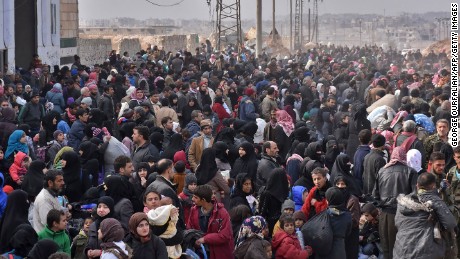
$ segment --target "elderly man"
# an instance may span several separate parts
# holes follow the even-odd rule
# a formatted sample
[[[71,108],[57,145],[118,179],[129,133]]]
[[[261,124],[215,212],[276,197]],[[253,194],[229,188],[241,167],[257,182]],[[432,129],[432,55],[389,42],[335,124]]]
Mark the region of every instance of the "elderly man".
[[[441,119],[437,121],[436,126],[436,133],[426,138],[423,145],[426,152],[425,155],[425,159],[428,159],[433,151],[433,148],[434,144],[439,142],[446,143],[448,142],[448,136],[450,128],[449,126],[449,122],[445,119]]]

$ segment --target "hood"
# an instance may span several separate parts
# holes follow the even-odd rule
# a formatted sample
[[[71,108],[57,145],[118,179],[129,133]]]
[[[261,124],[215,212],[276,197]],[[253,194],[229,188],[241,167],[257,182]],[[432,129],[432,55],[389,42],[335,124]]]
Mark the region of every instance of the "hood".
[[[421,203],[418,199],[417,195],[413,193],[408,195],[402,195],[404,194],[399,195],[397,199],[398,205],[398,209],[402,215],[409,215],[414,213],[423,211],[427,212],[431,212],[432,210],[432,202],[430,201],[425,202],[427,203]]]
[[[4,175],[0,173],[0,186],[3,190],[4,185]],[[2,190],[1,190],[2,193],[4,191]]]
[[[279,230],[274,236],[272,240],[272,245],[274,249],[275,250],[276,250],[280,247],[282,243],[285,238],[293,238],[284,231],[285,230]]]
[[[304,202],[302,200],[302,196],[305,191],[307,191],[307,188],[299,185],[300,186],[296,186],[292,187],[292,195],[293,201],[294,201],[296,205],[296,209],[294,210],[298,210],[297,206],[302,206]]]
[[[20,167],[21,165],[21,163],[27,155],[24,153],[20,151],[16,154],[16,155],[14,159],[14,163],[15,165]]]

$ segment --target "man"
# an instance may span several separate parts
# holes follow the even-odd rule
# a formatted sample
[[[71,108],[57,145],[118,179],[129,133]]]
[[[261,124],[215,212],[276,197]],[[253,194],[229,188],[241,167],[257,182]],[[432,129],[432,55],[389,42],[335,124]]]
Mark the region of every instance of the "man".
[[[66,232],[67,226],[67,218],[66,213],[60,210],[52,209],[47,213],[47,224],[45,228],[41,231],[37,233],[39,240],[45,239],[49,239],[54,241],[59,247],[58,252],[63,252],[69,255],[71,254],[70,241],[69,237]]]
[[[171,70],[174,71],[175,74],[180,74],[181,71],[183,66],[183,61],[180,57],[181,54],[178,52],[177,52],[174,59],[171,62]]]
[[[447,195],[446,190],[447,186],[446,181],[446,175],[444,172],[446,162],[445,161],[445,156],[443,153],[439,152],[433,152],[430,156],[429,162],[428,165],[431,169],[429,173],[431,173],[435,175],[436,179],[436,186],[438,189],[439,193],[445,202],[446,200],[447,202]]]
[[[320,109],[316,118],[316,125],[318,137],[318,140],[321,140],[326,136],[330,135],[332,127],[332,121],[331,116],[336,113],[335,112],[336,101],[335,97],[331,96],[330,95],[327,99],[325,106],[321,108]]]
[[[239,114],[239,118],[242,120],[247,121],[251,121],[255,122],[256,120],[259,116],[256,112],[256,109],[254,104],[253,101],[255,99],[256,93],[252,88],[248,87],[245,91],[245,94],[241,100],[239,104],[238,112]]]
[[[200,122],[200,127],[201,129],[200,136],[193,138],[191,142],[190,147],[188,150],[188,159],[191,169],[195,171],[201,160],[202,153],[205,148],[212,147],[214,140],[212,133],[212,121],[205,119]]]
[[[263,153],[257,169],[257,176],[250,176],[256,183],[256,191],[259,192],[260,188],[265,186],[270,176],[273,169],[280,167],[276,159],[278,155],[279,150],[276,143],[272,141],[268,141],[263,144],[262,149]]]
[[[264,139],[267,141],[274,141],[275,137],[274,135],[275,129],[277,125],[276,110],[272,110],[270,113],[270,119],[268,123],[266,125],[264,129]]]
[[[120,175],[124,184],[129,190],[130,196],[130,200],[133,206],[133,209],[135,212],[139,212],[143,210],[143,205],[138,197],[143,196],[141,192],[136,193],[136,189],[131,182],[131,178],[135,175],[133,173],[134,169],[132,160],[128,156],[121,155],[116,158],[113,163],[115,174]]]
[[[371,150],[369,144],[371,140],[372,136],[371,130],[366,129],[359,131],[358,137],[360,144],[354,155],[353,162],[353,174],[356,180],[360,187],[361,188],[363,188],[364,160],[367,154],[369,154]],[[372,192],[372,189],[369,191]]]
[[[68,146],[72,147],[72,148],[77,152],[80,145],[85,135],[84,131],[89,117],[87,110],[81,108],[79,109],[78,109],[75,115],[77,119],[72,125],[68,135]]]
[[[449,122],[445,119],[441,119],[436,122],[436,134],[434,134],[426,138],[423,145],[426,152],[425,154],[425,158],[428,159],[433,151],[433,148],[434,144],[439,142],[446,143],[448,142],[448,134],[450,129],[449,126]]]
[[[263,119],[264,119],[268,122],[270,119],[270,115],[271,111],[279,109],[278,108],[278,106],[274,96],[275,92],[275,88],[273,87],[269,87],[267,91],[267,94],[263,100],[261,104],[261,111]]]
[[[425,152],[423,144],[417,137],[416,130],[417,130],[417,126],[415,122],[411,120],[408,120],[403,123],[402,131],[401,134],[397,135],[396,139],[395,146],[402,146],[406,152],[406,153],[411,149],[416,149],[420,151],[422,155],[422,165],[425,165]]]
[[[161,108],[157,111],[156,112],[156,125],[161,125],[161,122],[162,118],[166,117],[170,117],[171,118],[173,122],[178,122],[178,116],[175,110],[169,107],[169,101],[167,98],[163,98],[160,102],[161,102]]]
[[[188,101],[187,95],[190,89],[190,85],[188,83],[184,83],[181,87],[179,91],[177,92],[178,100],[177,105],[178,117],[181,117],[182,115],[181,113],[183,108],[187,105]]]
[[[154,111],[151,110],[151,105],[147,102],[149,101],[145,101],[140,104],[140,105],[143,109],[145,113],[144,120],[146,120],[142,123],[144,124],[148,121],[152,122],[155,127],[157,124],[156,119]]]
[[[133,130],[132,140],[135,145],[135,147],[131,156],[135,169],[142,162],[147,162],[147,157],[152,156],[156,162],[158,161],[160,156],[159,151],[154,145],[150,143],[149,137],[150,133],[148,127],[144,126],[136,126]]]
[[[372,141],[373,149],[364,157],[363,168],[364,168],[362,176],[363,188],[363,195],[371,195],[374,188],[375,182],[376,177],[379,171],[386,163],[384,156],[385,155],[383,151],[385,149],[385,145],[386,141],[385,137],[380,134],[375,134],[377,135],[372,136]]]
[[[114,103],[113,98],[114,90],[112,85],[108,85],[104,86],[104,92],[99,102],[98,107],[101,111],[105,113],[110,122],[112,122],[114,118]]]
[[[160,97],[159,93],[156,91],[152,91],[151,93],[150,91],[150,96],[148,101],[151,107],[150,108],[151,111],[156,115],[158,110],[161,108]]]
[[[452,243],[453,231],[457,226],[457,222],[447,206],[438,195],[436,189],[436,180],[433,174],[427,173],[422,173],[417,180],[417,190],[410,194],[406,195],[400,195],[397,199],[397,210],[395,220],[395,225],[397,229],[396,240],[393,252],[392,251],[393,258],[457,258],[449,256],[456,252],[452,250]],[[436,235],[436,230],[444,232],[445,234]]]
[[[90,91],[90,97],[92,101],[91,108],[98,108],[98,101],[100,98],[100,94],[98,88],[98,87],[95,83],[91,83],[93,84],[88,85],[88,87]]]
[[[391,155],[391,160],[382,168],[378,172],[373,192],[373,197],[379,204],[382,210],[379,217],[379,230],[381,245],[385,259],[391,259],[396,238],[395,218],[397,206],[396,198],[401,194],[409,194],[415,190],[417,178],[417,172],[413,169],[407,166],[406,159],[406,154],[402,147],[396,147]]]
[[[80,93],[81,93],[80,97],[75,100],[76,103],[80,104],[83,98],[87,97],[91,97],[91,93],[88,87],[84,86],[86,87],[81,88]]]
[[[199,130],[200,132],[200,123],[203,119],[204,116],[200,110],[193,110],[191,114],[192,120],[186,125],[184,129],[188,130],[190,134],[190,136],[194,136]]]
[[[172,136],[174,134],[173,127],[173,121],[171,117],[167,116],[161,119],[161,124],[163,127],[163,131],[164,137],[162,145],[164,151],[167,147],[168,147]]]
[[[210,251],[210,259],[226,258],[230,258],[233,253],[234,245],[231,222],[230,217],[227,211],[221,203],[213,202],[212,198],[213,192],[209,185],[197,186],[193,193],[192,200],[195,205],[191,208],[190,215],[187,224],[187,229],[195,229],[203,232],[204,236],[195,241],[195,245],[198,246],[204,244],[208,246]]]
[[[45,111],[43,105],[39,103],[40,97],[38,91],[34,90],[32,96],[31,101],[24,105],[21,110],[18,117],[19,124],[28,124],[30,127],[30,136],[32,137],[36,135],[40,130],[41,125],[41,121],[45,115]]]
[[[157,170],[158,174],[155,181],[150,184],[146,189],[146,193],[152,190],[156,191],[158,193],[163,196],[170,198],[172,201],[172,205],[179,209],[179,219],[177,225],[178,229],[185,229],[185,222],[183,216],[183,208],[180,201],[175,189],[175,185],[172,182],[174,178],[175,172],[173,168],[173,162],[168,159],[161,159],[157,164]]]
[[[47,223],[47,217],[48,213],[51,209],[62,210],[62,208],[57,197],[64,187],[64,180],[63,176],[62,171],[56,170],[48,170],[45,175],[44,180],[44,187],[37,196],[34,203],[33,214],[33,226],[36,232],[42,231]]]

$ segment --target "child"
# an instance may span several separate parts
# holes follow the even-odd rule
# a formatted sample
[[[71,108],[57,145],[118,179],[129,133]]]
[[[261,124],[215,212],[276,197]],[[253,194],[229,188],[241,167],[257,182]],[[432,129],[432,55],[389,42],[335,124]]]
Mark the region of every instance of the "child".
[[[193,205],[192,199],[193,193],[195,190],[197,186],[197,180],[196,176],[192,173],[190,173],[186,175],[185,180],[185,184],[183,190],[179,195],[180,200],[183,208],[184,210],[184,218],[188,220],[189,216],[190,210]]]
[[[21,185],[25,174],[27,173],[27,170],[30,163],[30,157],[29,157],[24,153],[20,151],[19,151],[14,158],[14,163],[11,165],[9,170],[12,180],[19,186]]]
[[[177,188],[176,191],[178,195],[182,192],[184,187],[186,174],[185,169],[186,169],[185,164],[183,161],[179,161],[174,164],[175,173],[173,183],[176,184]]]
[[[86,258],[85,251],[88,240],[88,233],[90,225],[94,222],[92,218],[86,218],[84,222],[83,228],[80,231],[78,235],[74,238],[71,246],[72,258],[78,259],[82,259]]]
[[[307,220],[305,214],[301,211],[298,211],[294,212],[293,216],[295,220],[295,226],[296,230],[300,230],[304,224],[305,224]]]
[[[50,239],[54,241],[59,247],[58,252],[64,252],[70,255],[71,254],[70,247],[70,240],[68,236],[65,231],[67,227],[67,217],[65,212],[55,209],[51,209],[47,215],[47,225],[42,231],[38,232],[38,236],[39,240],[46,239]]]
[[[362,214],[359,223],[359,231],[360,250],[359,259],[365,259],[373,255],[377,256],[380,254],[380,250],[378,226],[378,216],[379,212],[377,208],[371,203],[367,203],[362,206],[361,210]]]
[[[272,243],[273,248],[276,250],[275,257],[278,258],[287,258],[291,259],[300,258],[304,259],[309,257],[312,253],[311,248],[308,247],[302,248],[297,237],[295,233],[295,221],[292,215],[288,215],[284,214],[280,219],[280,223],[281,229],[277,232],[273,238]]]
[[[166,205],[150,210],[147,214],[148,220],[152,228],[153,233],[159,237],[163,239],[170,239],[176,236],[177,232],[176,225],[178,221],[178,209],[171,205]],[[181,245],[172,245],[166,246],[169,258],[180,258],[182,251]],[[166,230],[163,226],[167,225]]]
[[[291,215],[294,213],[295,209],[295,204],[292,200],[288,199],[283,202],[281,210],[282,215]],[[280,230],[280,221],[278,220],[275,225],[273,230],[272,237]]]

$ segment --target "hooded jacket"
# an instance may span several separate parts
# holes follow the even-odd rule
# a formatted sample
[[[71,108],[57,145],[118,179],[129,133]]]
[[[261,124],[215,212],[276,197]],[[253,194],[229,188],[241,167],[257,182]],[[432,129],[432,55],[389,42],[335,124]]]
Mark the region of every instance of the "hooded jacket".
[[[59,247],[58,251],[60,252],[64,252],[70,255],[71,251],[70,250],[70,241],[69,237],[64,230],[56,232],[52,231],[47,225],[42,231],[38,232],[38,234],[39,240],[46,239],[50,239],[54,241]]]
[[[10,175],[14,182],[15,181],[17,184],[19,180],[23,180],[21,178],[27,173],[27,169],[25,167],[21,167],[22,160],[23,161],[27,156],[26,154],[20,151],[21,152],[18,152],[14,158],[14,161],[9,170]]]
[[[276,232],[273,238],[272,243],[273,248],[276,250],[276,258],[283,259],[304,259],[309,257],[307,250],[302,250],[301,246],[299,241],[295,235],[290,235],[283,230]]]

